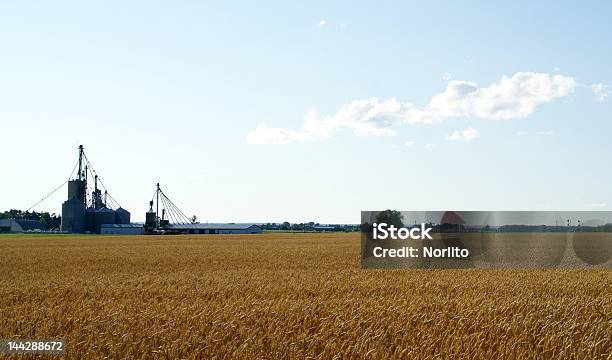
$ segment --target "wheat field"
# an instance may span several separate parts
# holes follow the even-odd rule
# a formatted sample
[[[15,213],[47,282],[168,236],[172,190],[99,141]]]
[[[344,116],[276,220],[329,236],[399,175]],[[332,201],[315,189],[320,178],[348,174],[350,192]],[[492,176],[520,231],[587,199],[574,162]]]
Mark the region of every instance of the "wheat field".
[[[418,359],[568,358],[583,359],[612,359],[612,271],[604,269],[574,270],[361,270],[359,234],[264,234],[258,235],[144,236],[0,236],[0,338],[65,338],[67,353],[47,358],[88,359],[272,359],[393,358]]]

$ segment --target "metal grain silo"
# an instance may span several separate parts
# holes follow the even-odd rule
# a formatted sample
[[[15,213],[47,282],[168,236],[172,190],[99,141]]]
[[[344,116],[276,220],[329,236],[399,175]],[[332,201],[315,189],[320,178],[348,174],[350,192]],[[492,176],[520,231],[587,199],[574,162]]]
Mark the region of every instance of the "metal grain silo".
[[[144,228],[146,233],[149,233],[154,231],[157,227],[157,214],[153,209],[153,201],[150,201],[150,208],[148,212],[146,214],[146,218]]]
[[[85,202],[86,192],[86,182],[83,180],[74,179],[76,180],[70,180],[68,183],[68,199],[72,199],[75,198],[79,200],[84,203]]]
[[[130,212],[120,207],[115,212],[115,223],[118,224],[130,224],[131,216]]]
[[[85,214],[85,231],[92,232],[94,232],[94,218],[96,210],[93,208],[87,208]]]
[[[75,233],[81,233],[86,231],[86,224],[85,205],[82,201],[77,198],[72,198],[62,203],[62,212],[61,227],[62,231],[65,231]]]
[[[93,212],[94,216],[94,225],[93,232],[100,234],[101,225],[106,224],[115,224],[115,211],[107,208],[101,208]]]

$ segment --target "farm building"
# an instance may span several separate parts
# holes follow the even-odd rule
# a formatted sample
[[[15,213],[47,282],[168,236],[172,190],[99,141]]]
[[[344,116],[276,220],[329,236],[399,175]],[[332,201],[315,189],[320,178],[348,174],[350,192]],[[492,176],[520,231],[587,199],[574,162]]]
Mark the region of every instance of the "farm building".
[[[101,224],[100,227],[100,234],[106,234],[127,235],[139,235],[144,234],[144,228],[142,224]]]
[[[153,199],[149,203],[149,210],[145,213],[144,234],[259,234],[263,231],[262,227],[254,223],[245,223],[241,224],[233,223],[193,223],[193,220],[189,218],[171,201],[161,189],[158,182]]]
[[[255,224],[235,224],[231,223],[229,224],[173,224],[168,226],[166,230],[179,232],[185,234],[257,234],[262,233],[262,228]]]
[[[35,220],[15,219],[0,219],[0,233],[20,233],[28,231],[43,231],[47,230],[46,226],[40,222]]]
[[[331,232],[336,231],[336,226],[332,225],[316,225],[311,228],[315,231],[322,232]]]

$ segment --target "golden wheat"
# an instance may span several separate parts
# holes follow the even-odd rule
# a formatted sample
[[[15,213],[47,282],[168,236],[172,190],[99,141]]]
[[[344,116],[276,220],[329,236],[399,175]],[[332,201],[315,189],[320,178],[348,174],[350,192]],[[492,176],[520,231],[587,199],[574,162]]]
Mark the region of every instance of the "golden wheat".
[[[394,358],[446,358],[450,359],[543,358],[610,359],[612,351],[612,271],[606,270],[360,270],[360,243],[358,234],[264,234],[260,235],[221,235],[161,237],[45,236],[0,236],[0,338],[63,338],[67,341],[65,358],[74,359],[279,358],[302,359],[361,358],[381,359]]]

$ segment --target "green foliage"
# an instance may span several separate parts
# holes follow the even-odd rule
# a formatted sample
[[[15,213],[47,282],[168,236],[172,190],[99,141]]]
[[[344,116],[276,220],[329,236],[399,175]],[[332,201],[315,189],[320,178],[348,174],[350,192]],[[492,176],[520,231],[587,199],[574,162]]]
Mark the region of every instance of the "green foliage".
[[[359,225],[343,224],[324,225],[322,224],[313,222],[303,223],[294,223],[284,222],[282,223],[270,223],[260,224],[261,228],[265,231],[276,231],[299,232],[348,232],[359,231]]]
[[[389,225],[393,225],[399,228],[404,226],[403,221],[403,216],[400,211],[387,209],[377,214],[376,219],[377,223],[386,223]]]

